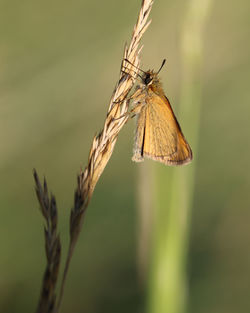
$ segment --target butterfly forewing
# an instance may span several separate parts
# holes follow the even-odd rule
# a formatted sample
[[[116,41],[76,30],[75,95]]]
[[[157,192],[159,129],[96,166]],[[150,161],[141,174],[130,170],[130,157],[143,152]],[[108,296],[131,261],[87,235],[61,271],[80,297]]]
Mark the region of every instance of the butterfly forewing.
[[[177,165],[187,163],[192,160],[192,152],[182,133],[179,125],[175,117],[168,100],[166,97],[163,98],[153,93],[153,98],[151,97],[145,99],[145,103],[138,117],[135,146],[133,160],[138,161],[142,161],[144,156],[169,165]]]
[[[146,118],[145,125],[146,123],[145,137],[144,154],[153,155],[160,157],[171,155],[176,152],[177,138],[177,134],[174,130],[174,120],[171,112],[168,107],[164,104],[159,96],[155,95],[154,98],[154,102],[151,102],[146,105]],[[168,120],[168,122],[165,121]]]

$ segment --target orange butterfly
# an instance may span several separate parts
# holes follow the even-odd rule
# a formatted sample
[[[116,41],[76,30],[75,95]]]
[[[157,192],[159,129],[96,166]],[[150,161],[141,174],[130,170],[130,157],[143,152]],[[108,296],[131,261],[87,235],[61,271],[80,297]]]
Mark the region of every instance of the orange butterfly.
[[[137,124],[134,148],[132,160],[138,162],[143,161],[145,157],[161,162],[167,165],[180,165],[189,163],[192,159],[192,151],[182,132],[179,124],[170,105],[169,101],[165,95],[160,81],[158,77],[158,74],[165,63],[165,59],[157,73],[149,70],[145,72],[141,70],[142,74],[138,76],[141,78],[141,83],[135,92],[132,96],[135,105],[131,112],[132,113],[137,116]],[[131,64],[127,59],[126,61]]]

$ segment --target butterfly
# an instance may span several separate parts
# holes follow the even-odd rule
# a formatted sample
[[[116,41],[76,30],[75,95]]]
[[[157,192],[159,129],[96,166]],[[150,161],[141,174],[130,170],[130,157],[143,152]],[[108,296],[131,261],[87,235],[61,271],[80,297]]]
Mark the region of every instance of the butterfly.
[[[156,72],[150,70],[144,71],[138,68],[142,74],[138,74],[141,81],[133,95],[131,97],[133,101],[133,107],[131,111],[132,114],[137,116],[134,147],[132,160],[136,162],[140,162],[147,158],[158,161],[167,165],[180,165],[189,163],[192,159],[192,151],[182,132],[181,128],[172,109],[169,101],[164,92],[158,75],[166,61],[164,60],[159,70]],[[127,60],[130,64],[134,65]]]

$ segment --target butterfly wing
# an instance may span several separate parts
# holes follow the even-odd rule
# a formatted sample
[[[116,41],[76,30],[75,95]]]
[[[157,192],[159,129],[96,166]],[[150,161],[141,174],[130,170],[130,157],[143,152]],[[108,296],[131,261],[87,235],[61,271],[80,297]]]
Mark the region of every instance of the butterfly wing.
[[[136,127],[133,154],[132,160],[136,162],[140,162],[144,160],[144,154],[143,156],[144,146],[145,135],[146,117],[146,108],[145,104],[143,104],[138,114],[137,115]]]
[[[133,161],[142,161],[145,156],[168,165],[179,165],[189,163],[192,159],[192,152],[190,147],[183,135],[181,129],[168,100],[166,97],[161,97],[155,93],[145,96],[145,104],[140,111],[137,122],[137,128]]]

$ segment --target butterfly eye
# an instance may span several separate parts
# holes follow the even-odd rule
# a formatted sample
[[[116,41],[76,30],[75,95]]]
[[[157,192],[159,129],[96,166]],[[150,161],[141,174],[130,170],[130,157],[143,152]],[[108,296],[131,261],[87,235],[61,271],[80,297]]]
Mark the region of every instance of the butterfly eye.
[[[144,82],[147,86],[152,80],[152,75],[151,77],[150,73],[146,73],[146,76],[144,80]]]

